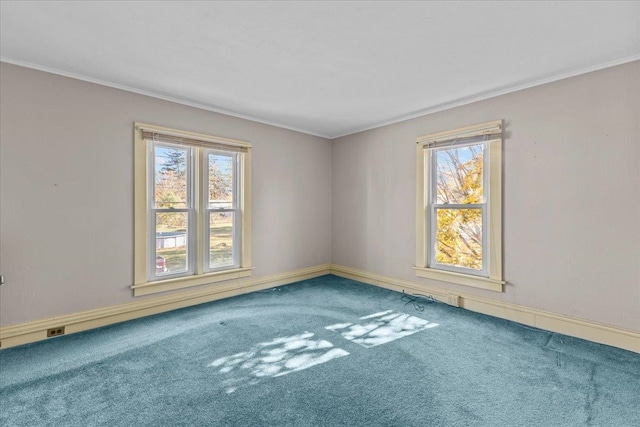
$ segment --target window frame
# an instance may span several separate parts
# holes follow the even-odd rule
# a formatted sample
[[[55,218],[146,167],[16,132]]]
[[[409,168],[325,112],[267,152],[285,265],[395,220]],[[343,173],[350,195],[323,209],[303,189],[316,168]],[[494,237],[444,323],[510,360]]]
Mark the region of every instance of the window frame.
[[[416,141],[416,251],[415,274],[420,277],[501,292],[504,284],[502,266],[502,120],[485,123],[419,137]],[[437,172],[435,168],[434,154],[437,150],[460,146],[477,145],[485,143],[485,151],[483,155],[483,203],[486,207],[482,210],[483,226],[483,267],[482,271],[435,262],[435,245],[436,237],[435,210],[448,205],[434,203],[434,189],[437,184]],[[472,137],[481,137],[485,135],[493,135],[489,140],[447,145],[443,147],[424,148],[434,143]],[[457,205],[453,208],[473,208],[477,205]]]
[[[251,275],[251,144],[247,142],[135,122],[134,127],[134,283],[131,287],[135,296],[143,295],[224,281],[240,279]],[[192,157],[188,163],[187,175],[190,185],[186,211],[191,210],[188,216],[188,255],[193,259],[187,266],[187,272],[160,276],[155,273],[155,216],[157,209],[150,209],[154,196],[154,144],[165,146],[179,145],[189,148],[188,152]],[[234,195],[234,208],[240,215],[234,215],[234,219],[239,227],[238,233],[234,233],[233,250],[234,264],[211,269],[205,257],[210,255],[205,245],[209,239],[203,237],[208,231],[208,225],[204,221],[209,219],[208,196],[204,197],[208,187],[208,153],[213,152],[227,155],[240,147],[243,152],[234,151],[234,186],[237,190]],[[190,140],[182,144],[149,141],[143,137],[143,130]],[[224,147],[229,147],[231,151],[225,151]]]

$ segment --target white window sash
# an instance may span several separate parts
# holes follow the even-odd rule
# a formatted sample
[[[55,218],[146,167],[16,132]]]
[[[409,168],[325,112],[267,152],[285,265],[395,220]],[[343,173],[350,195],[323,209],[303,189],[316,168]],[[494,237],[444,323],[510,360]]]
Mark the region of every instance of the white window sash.
[[[195,207],[195,178],[195,155],[193,147],[178,146],[174,144],[148,141],[148,175],[147,179],[148,189],[147,212],[149,229],[148,233],[149,237],[147,259],[147,276],[149,281],[162,280],[187,276],[195,274],[197,258],[197,249],[195,240],[197,215]],[[176,147],[182,149],[187,149],[186,164],[186,191],[187,195],[186,208],[156,208],[155,191],[155,146],[168,147]],[[186,270],[173,273],[161,274],[156,273],[156,238],[157,214],[162,212],[173,213],[187,212],[187,230],[185,234],[186,241]]]
[[[216,149],[208,149],[203,151],[204,161],[203,161],[205,173],[203,173],[204,182],[202,186],[203,190],[201,195],[203,203],[203,213],[202,224],[204,232],[204,236],[202,249],[203,257],[203,272],[213,272],[225,270],[231,268],[240,268],[241,259],[242,213],[239,207],[242,196],[239,177],[240,169],[240,154],[224,150]],[[209,202],[209,154],[217,154],[229,156],[233,159],[232,164],[232,185],[233,197],[231,202],[232,208],[210,208],[208,204]],[[224,213],[226,212],[233,213],[232,230],[232,258],[231,263],[223,264],[212,267],[210,259],[211,255],[210,236],[211,238],[210,221],[211,213]]]
[[[490,139],[483,136],[473,136],[458,144],[450,143],[454,140],[447,140],[445,145],[439,146],[425,147],[425,160],[429,162],[429,169],[430,173],[427,199],[428,219],[428,242],[426,250],[427,254],[427,267],[440,270],[448,271],[482,277],[489,277],[489,267],[490,263],[488,246],[489,230],[488,212],[490,208],[489,201],[489,177]],[[437,160],[436,151],[467,146],[483,144],[483,204],[455,204],[437,203]],[[437,209],[480,209],[482,221],[482,269],[478,270],[470,268],[437,262],[436,257],[437,231]]]
[[[487,209],[486,204],[475,205],[455,205],[465,207],[450,207],[450,205],[444,205],[432,206],[431,213],[432,220],[430,225],[429,262],[429,267],[432,268],[466,274],[476,275],[482,277],[488,277],[488,262],[486,250],[487,239],[486,226],[487,222],[486,215]],[[479,270],[455,265],[440,263],[435,258],[436,251],[435,249],[437,241],[436,209],[454,209],[458,210],[467,209],[480,209],[482,217],[482,269]]]

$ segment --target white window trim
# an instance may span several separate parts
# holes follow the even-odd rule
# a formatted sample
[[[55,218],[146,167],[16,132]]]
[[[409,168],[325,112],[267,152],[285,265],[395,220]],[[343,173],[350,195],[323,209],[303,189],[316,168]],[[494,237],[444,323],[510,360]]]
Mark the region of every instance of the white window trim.
[[[416,276],[420,277],[501,292],[504,284],[502,266],[502,138],[493,138],[487,142],[489,147],[488,176],[489,181],[487,219],[486,227],[488,230],[487,245],[488,254],[483,255],[488,259],[486,277],[454,271],[432,268],[429,263],[430,255],[429,245],[431,232],[430,227],[430,210],[428,206],[430,182],[433,178],[430,168],[430,163],[424,147],[444,140],[502,133],[502,120],[490,122],[423,136],[416,139],[416,259],[414,268]]]
[[[134,123],[134,283],[131,287],[135,296],[143,295],[230,280],[239,279],[250,276],[252,268],[251,263],[251,144],[246,142],[141,123]],[[216,271],[205,271],[202,264],[202,257],[198,257],[197,274],[150,281],[148,273],[150,269],[148,251],[151,244],[151,235],[148,212],[148,199],[151,190],[148,184],[149,171],[151,167],[147,141],[142,136],[143,130],[189,138],[217,145],[242,146],[248,150],[240,154],[240,165],[237,178],[240,182],[241,193],[239,203],[241,227],[239,263],[239,267]],[[198,235],[202,235],[202,221],[197,220]],[[201,185],[201,180],[194,176],[194,181]],[[196,208],[202,212],[202,203]],[[200,245],[194,250],[201,251]],[[216,150],[214,145],[211,150]]]

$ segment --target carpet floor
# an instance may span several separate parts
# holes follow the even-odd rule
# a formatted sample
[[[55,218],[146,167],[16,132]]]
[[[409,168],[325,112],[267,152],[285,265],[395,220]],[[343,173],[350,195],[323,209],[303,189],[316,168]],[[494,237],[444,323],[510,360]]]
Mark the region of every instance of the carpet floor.
[[[411,302],[398,293],[330,275],[280,287],[0,351],[0,426],[485,426],[640,426],[640,354],[551,333],[422,299]]]

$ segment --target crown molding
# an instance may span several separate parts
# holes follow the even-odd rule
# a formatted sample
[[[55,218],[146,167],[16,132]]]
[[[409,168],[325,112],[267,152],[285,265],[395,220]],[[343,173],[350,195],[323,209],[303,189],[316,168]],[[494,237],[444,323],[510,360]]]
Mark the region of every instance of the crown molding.
[[[220,114],[251,121],[280,128],[326,139],[332,139],[327,135],[317,133],[307,130],[286,125],[252,116],[243,114],[217,107],[150,91],[136,88],[116,83],[90,77],[57,69],[10,58],[4,56],[0,56],[0,62],[44,72],[112,88],[167,101]]]
[[[0,61],[10,64],[71,78],[163,100],[225,115],[314,136],[332,140],[398,123],[423,116],[511,93],[600,70],[640,60],[640,53],[631,56],[602,63],[539,79],[532,79],[525,82],[460,98],[455,100],[405,114],[392,119],[378,122],[340,134],[323,134],[279,123],[205,104],[136,88],[65,71],[11,58],[0,56]]]
[[[333,140],[346,136],[386,126],[461,106],[515,92],[573,77],[608,68],[640,60],[640,54],[636,54],[631,56],[587,67],[577,69],[567,72],[539,79],[532,79],[523,83],[518,84],[484,92],[480,94],[472,95],[424,109],[419,110],[385,121],[376,123],[369,126],[330,137]]]

